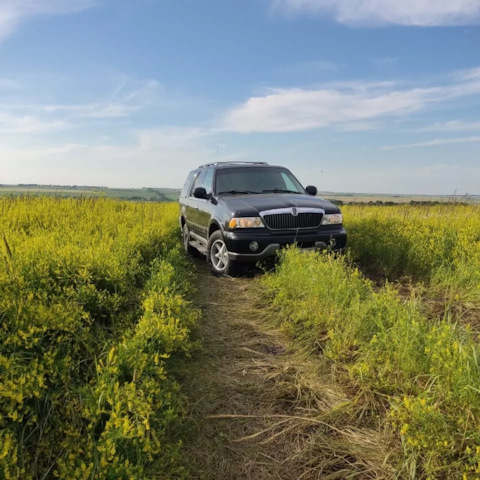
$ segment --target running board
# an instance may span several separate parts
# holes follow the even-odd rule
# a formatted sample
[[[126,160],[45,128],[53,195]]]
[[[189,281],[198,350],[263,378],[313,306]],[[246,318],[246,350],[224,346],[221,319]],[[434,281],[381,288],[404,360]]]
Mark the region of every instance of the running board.
[[[190,245],[196,249],[202,254],[206,256],[207,254],[207,248],[201,243],[195,240],[191,240],[189,243]]]
[[[196,241],[202,244],[206,247],[207,247],[208,243],[208,241],[204,238],[197,234],[193,232],[190,232],[190,236],[193,241]]]

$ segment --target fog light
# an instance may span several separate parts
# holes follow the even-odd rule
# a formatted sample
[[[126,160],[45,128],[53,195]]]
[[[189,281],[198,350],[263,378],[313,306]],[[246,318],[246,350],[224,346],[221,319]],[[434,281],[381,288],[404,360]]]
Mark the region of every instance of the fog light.
[[[326,250],[328,247],[328,245],[324,242],[315,242],[315,248],[318,250]]]
[[[257,251],[259,247],[259,244],[256,242],[254,241],[249,244],[250,251],[251,250],[253,252]]]

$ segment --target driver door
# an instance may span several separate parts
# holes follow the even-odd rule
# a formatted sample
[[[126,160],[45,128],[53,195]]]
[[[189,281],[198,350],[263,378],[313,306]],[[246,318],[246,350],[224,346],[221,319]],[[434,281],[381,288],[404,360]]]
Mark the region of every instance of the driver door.
[[[201,235],[200,220],[199,209],[200,211],[200,202],[205,201],[194,197],[193,193],[195,190],[195,188],[202,186],[203,179],[205,178],[206,171],[202,169],[198,174],[195,179],[190,190],[189,194],[187,210],[188,225],[190,232]]]

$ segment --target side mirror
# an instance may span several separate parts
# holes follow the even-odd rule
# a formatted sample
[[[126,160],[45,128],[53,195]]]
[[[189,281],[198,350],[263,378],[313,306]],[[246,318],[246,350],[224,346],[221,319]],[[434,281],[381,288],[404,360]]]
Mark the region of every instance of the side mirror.
[[[315,186],[311,186],[311,185],[305,188],[306,191],[309,195],[316,196],[318,191],[317,192],[317,188]]]
[[[203,187],[198,187],[194,189],[193,195],[195,198],[204,199],[208,199],[208,196],[205,188]]]

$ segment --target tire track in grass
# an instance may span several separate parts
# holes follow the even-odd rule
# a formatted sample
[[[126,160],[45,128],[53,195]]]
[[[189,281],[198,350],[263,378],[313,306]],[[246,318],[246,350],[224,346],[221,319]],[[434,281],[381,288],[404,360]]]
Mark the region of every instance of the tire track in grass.
[[[395,471],[385,459],[392,454],[388,433],[379,428],[367,427],[352,392],[348,393],[337,383],[332,365],[296,349],[274,325],[273,312],[263,302],[258,282],[251,278],[213,277],[202,259],[194,263],[198,274],[196,305],[202,309],[203,315],[194,334],[199,341],[199,349],[179,367],[178,378],[188,402],[188,418],[186,424],[184,452],[190,471],[189,478],[206,480],[229,479],[334,479],[357,478],[366,479],[395,478]]]

